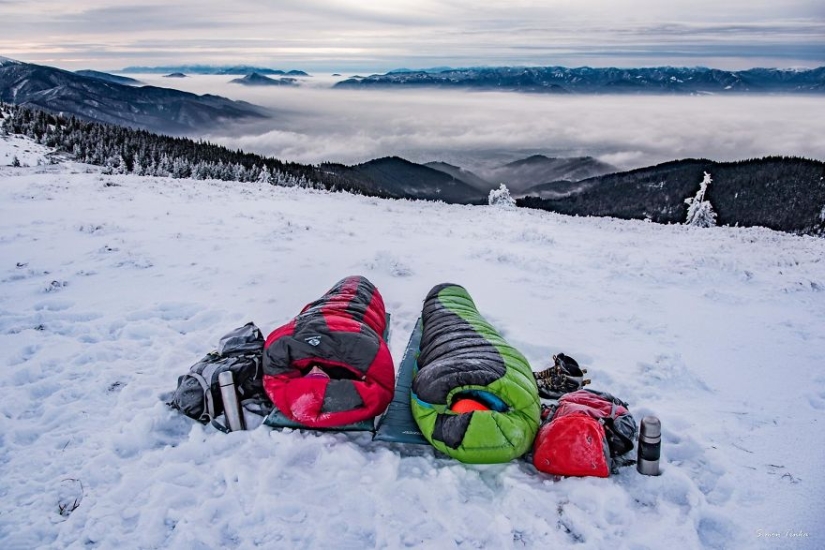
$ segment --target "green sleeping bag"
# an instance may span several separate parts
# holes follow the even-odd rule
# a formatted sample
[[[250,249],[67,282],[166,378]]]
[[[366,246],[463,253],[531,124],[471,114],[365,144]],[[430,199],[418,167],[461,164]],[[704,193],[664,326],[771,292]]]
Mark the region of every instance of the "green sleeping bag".
[[[440,451],[463,462],[472,463],[502,463],[520,456],[530,449],[540,424],[540,403],[534,376],[526,358],[509,344],[480,314],[468,293],[463,287],[452,284],[442,284],[433,288],[426,297],[422,313],[423,332],[412,390],[411,409],[416,422],[429,442]]]

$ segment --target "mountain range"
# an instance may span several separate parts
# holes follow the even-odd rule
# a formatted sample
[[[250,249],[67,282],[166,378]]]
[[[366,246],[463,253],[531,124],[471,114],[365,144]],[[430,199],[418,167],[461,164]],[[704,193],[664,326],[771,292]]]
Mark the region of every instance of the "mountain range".
[[[0,101],[35,107],[53,112],[74,115],[82,119],[175,134],[183,134],[214,127],[224,122],[266,118],[271,114],[262,107],[213,95],[198,95],[173,89],[150,86],[138,87],[115,82],[98,74],[87,76],[51,67],[19,62],[3,58],[0,61]]]
[[[700,67],[694,68],[665,67],[647,68],[572,68],[556,67],[508,67],[449,69],[437,72],[427,71],[401,71],[348,79],[334,85],[343,88],[428,87],[467,88],[550,93],[605,93],[616,94],[639,93],[690,94],[713,93],[825,93],[825,66],[810,70],[753,69],[738,71],[728,71]]]
[[[825,223],[825,162],[807,159],[775,157],[722,164],[703,159],[687,159],[626,172],[591,157],[557,158],[535,155],[501,165],[470,170],[435,160],[423,166],[398,157],[379,158],[353,166],[329,163],[318,166],[307,166],[254,155],[215,152],[213,145],[200,160],[207,172],[221,163],[234,169],[222,172],[221,178],[242,172],[253,173],[262,166],[281,171],[294,181],[318,182],[323,187],[353,190],[378,196],[433,200],[470,204],[484,203],[490,190],[504,182],[522,205],[569,214],[646,219],[663,223],[682,222],[685,212],[684,200],[695,193],[704,172],[709,172],[715,180],[707,195],[717,209],[720,224],[762,225],[779,230],[820,234]],[[244,120],[270,116],[269,112],[257,106],[212,95],[198,95],[165,88],[127,85],[111,81],[104,72],[78,73],[0,58],[0,101],[94,122],[172,134],[183,134],[205,129],[227,120]],[[122,155],[125,143],[135,139],[121,132],[107,154],[88,153],[89,162],[107,163]],[[192,173],[191,157],[182,146],[173,144],[166,161],[178,160],[180,174]],[[767,71],[772,74],[785,74],[787,82],[812,81],[814,71],[789,72]],[[72,144],[61,144],[59,132],[48,139],[72,153]],[[121,168],[134,166],[134,159],[124,157]],[[18,132],[33,135],[24,124]],[[161,164],[156,153],[150,164]],[[403,77],[414,77],[415,73],[402,73]]]
[[[825,162],[795,157],[770,157],[732,162],[717,162],[705,159],[685,159],[629,171],[619,171],[614,167],[589,158],[558,159],[537,155],[491,169],[492,173],[515,175],[511,180],[504,180],[519,205],[571,215],[606,216],[628,219],[644,219],[660,223],[682,223],[688,210],[684,200],[695,195],[705,172],[710,173],[714,181],[709,187],[706,196],[716,211],[719,225],[761,226],[804,234],[825,234]],[[485,204],[490,189],[497,186],[467,170],[444,163],[417,164],[397,157],[385,157],[354,166],[322,165],[322,169],[345,179],[358,182],[372,192],[388,197],[439,200],[450,203]],[[559,167],[578,166],[582,163],[607,173],[582,179],[547,180]],[[542,184],[531,184],[524,167],[529,167]],[[517,182],[511,189],[509,181]]]
[[[348,178],[369,182],[370,189],[379,189],[388,196],[437,200],[446,202],[474,204],[486,202],[489,192],[504,182],[514,196],[524,196],[528,194],[557,197],[579,190],[581,185],[569,179],[578,180],[617,171],[614,167],[590,157],[572,158],[551,158],[541,155],[534,155],[527,158],[485,169],[480,175],[472,171],[446,163],[437,161],[420,164],[395,156],[376,159],[357,165],[323,164],[323,169]],[[551,193],[539,193],[535,188],[545,186],[552,189]]]
[[[287,71],[275,69],[245,65],[218,66],[204,65],[199,65],[181,65],[159,66],[150,67],[144,66],[130,66],[123,69],[119,72],[148,74],[161,73],[173,73],[178,72],[182,73],[208,75],[247,75],[253,73],[272,75],[299,76],[311,76],[307,73],[300,70],[291,70]]]

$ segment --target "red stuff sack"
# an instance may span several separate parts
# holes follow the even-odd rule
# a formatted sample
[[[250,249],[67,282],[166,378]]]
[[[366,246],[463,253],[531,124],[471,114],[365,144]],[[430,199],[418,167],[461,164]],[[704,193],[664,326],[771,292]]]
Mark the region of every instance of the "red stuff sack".
[[[534,443],[533,464],[539,471],[560,476],[582,476],[608,477],[621,461],[619,457],[632,450],[637,427],[627,408],[627,404],[609,394],[590,390],[580,390],[562,396],[556,408],[550,410],[549,419],[540,428]]]
[[[542,472],[563,476],[583,476],[608,477],[610,472],[610,458],[607,449],[606,437],[603,426],[594,418],[582,413],[574,415],[562,416],[544,425],[538,433],[533,457],[534,466]]]

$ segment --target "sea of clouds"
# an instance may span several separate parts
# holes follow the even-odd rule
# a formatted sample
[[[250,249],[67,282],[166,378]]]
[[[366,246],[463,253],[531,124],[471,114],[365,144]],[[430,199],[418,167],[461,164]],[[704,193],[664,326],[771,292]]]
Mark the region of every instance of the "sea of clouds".
[[[706,95],[684,96],[654,95],[567,95],[433,89],[352,90],[331,88],[341,77],[318,75],[300,79],[296,87],[250,87],[229,83],[233,76],[193,76],[183,79],[169,79],[159,75],[137,75],[145,83],[204,94],[211,93],[264,106],[274,111],[271,119],[251,125],[225,127],[204,137],[220,144],[302,163],[338,162],[352,164],[394,154],[415,162],[444,161],[477,171],[534,154],[563,157],[591,155],[625,170],[683,158],[707,158],[718,161],[732,161],[771,155],[786,155],[825,159],[825,102],[820,95]]]

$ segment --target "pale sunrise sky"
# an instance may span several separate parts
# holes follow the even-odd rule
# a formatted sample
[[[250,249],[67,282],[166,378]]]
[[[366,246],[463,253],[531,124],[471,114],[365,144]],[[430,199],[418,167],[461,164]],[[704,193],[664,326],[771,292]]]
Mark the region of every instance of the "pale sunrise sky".
[[[89,68],[114,71],[130,65],[209,64],[246,64],[313,71],[382,71],[400,67],[423,68],[439,66],[518,65],[612,66],[699,65],[728,69],[741,69],[759,66],[786,67],[815,67],[825,65],[825,2],[821,0],[551,0],[541,1],[527,0],[282,0],[274,2],[243,0],[157,0],[106,2],[93,0],[59,1],[0,0],[0,56],[69,69]]]

